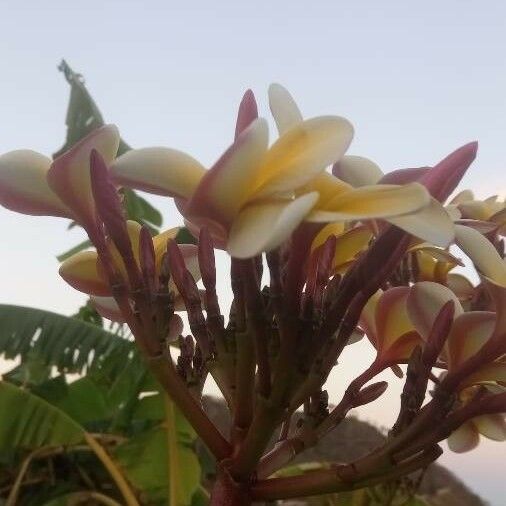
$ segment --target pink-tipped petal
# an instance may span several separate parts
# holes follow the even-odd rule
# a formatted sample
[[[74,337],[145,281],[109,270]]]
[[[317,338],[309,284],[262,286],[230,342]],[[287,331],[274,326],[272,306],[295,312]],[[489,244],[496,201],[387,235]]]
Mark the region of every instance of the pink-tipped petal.
[[[31,215],[42,215],[72,218],[72,213],[55,194],[50,188],[47,182],[46,177],[52,161],[43,155],[29,150],[18,150],[6,153],[0,156],[0,204],[13,211]]]
[[[259,118],[248,127],[205,175],[185,209],[186,217],[198,226],[207,226],[213,237],[222,238],[232,221],[246,201],[252,190],[258,169],[267,149],[268,141],[268,127],[265,119]]]
[[[249,88],[244,94],[239,107],[237,119],[236,124],[235,135],[235,139],[247,128],[251,125],[250,124],[258,118],[258,109],[255,97],[253,91]]]
[[[115,125],[108,125],[103,127],[96,129],[53,162],[47,176],[49,185],[58,196],[73,212],[77,221],[89,228],[93,228],[95,224],[95,207],[91,190],[90,169],[90,154],[94,148],[100,154],[108,167],[115,158],[119,144],[119,133]]]

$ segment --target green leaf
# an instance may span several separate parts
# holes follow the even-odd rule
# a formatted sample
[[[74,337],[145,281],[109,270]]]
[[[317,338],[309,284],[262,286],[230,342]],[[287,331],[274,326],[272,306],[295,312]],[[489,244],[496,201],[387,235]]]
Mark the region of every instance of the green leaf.
[[[178,244],[197,244],[197,240],[190,232],[186,227],[181,227],[181,228],[178,232],[175,239]]]
[[[48,366],[54,366],[61,371],[80,373],[87,369],[102,367],[106,361],[111,374],[117,374],[124,369],[134,349],[133,343],[92,324],[51,312],[27,307],[0,304],[0,353],[7,359],[19,358],[24,361],[35,357],[44,364]]]
[[[9,414],[3,417],[0,426],[0,454],[13,452],[13,450],[24,449],[32,450],[44,446],[74,445],[84,442],[84,429],[66,414],[40,398],[27,391],[6,382],[0,382],[0,413]]]
[[[174,506],[192,506],[192,499],[200,484],[201,469],[193,447],[196,436],[194,431],[178,410],[174,409],[173,423],[156,426],[133,437],[128,441],[115,449],[114,456],[133,485],[147,495],[150,501],[157,504],[167,504],[169,476],[172,476],[170,464],[177,467],[172,469],[178,472],[178,503]],[[156,402],[163,402],[161,395],[157,394],[149,397],[150,401],[146,403],[143,398],[139,403],[137,414],[149,404],[151,410]],[[169,442],[174,435],[176,455],[169,458]],[[153,413],[158,413],[158,406]]]
[[[91,377],[87,376],[67,384],[64,379],[62,384],[62,377],[51,380],[50,385],[42,385],[34,392],[84,426],[92,432],[95,428],[96,423],[107,419],[111,416],[111,412],[107,397],[107,391],[99,385]]]

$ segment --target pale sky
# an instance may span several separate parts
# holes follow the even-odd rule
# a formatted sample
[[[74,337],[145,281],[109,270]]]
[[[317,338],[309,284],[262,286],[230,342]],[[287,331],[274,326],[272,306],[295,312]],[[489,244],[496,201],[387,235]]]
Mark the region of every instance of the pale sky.
[[[69,88],[56,67],[63,56],[84,77],[106,120],[118,125],[124,138],[133,146],[163,145],[187,151],[207,165],[215,161],[232,139],[237,104],[246,88],[254,88],[263,115],[268,114],[266,92],[270,82],[279,81],[291,90],[305,116],[335,113],[349,118],[357,132],[349,153],[372,157],[386,172],[395,168],[433,164],[466,141],[479,140],[479,155],[461,187],[471,187],[481,196],[506,193],[506,99],[506,3],[501,1],[433,0],[422,2],[394,1],[252,1],[248,2],[162,1],[12,2],[0,1],[0,58],[3,70],[0,82],[0,153],[19,148],[29,148],[50,154],[62,145]],[[84,298],[59,280],[55,256],[82,239],[80,231],[67,232],[64,219],[23,217],[0,208],[0,228],[3,240],[0,267],[0,302],[33,306],[71,314]],[[470,454],[456,456],[447,452],[441,461],[495,506],[503,505],[505,445],[487,442]],[[328,389],[336,401],[345,378],[367,366],[372,354],[364,342],[351,347],[342,358],[343,371],[333,376]],[[400,384],[388,375],[393,384],[386,398],[359,413],[364,417],[385,427],[395,416]],[[152,199],[163,212],[167,227],[180,223],[171,201],[158,198]],[[223,260],[219,266],[225,276],[226,265]]]

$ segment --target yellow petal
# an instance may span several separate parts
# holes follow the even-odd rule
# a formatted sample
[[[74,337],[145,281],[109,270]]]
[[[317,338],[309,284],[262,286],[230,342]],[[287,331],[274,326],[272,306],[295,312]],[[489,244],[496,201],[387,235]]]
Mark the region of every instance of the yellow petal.
[[[107,165],[111,164],[115,157],[119,146],[119,133],[115,125],[108,125],[95,130],[54,161],[47,175],[49,185],[67,207],[72,210],[77,220],[83,225],[94,226],[95,218],[95,208],[91,191],[90,170],[90,153],[94,149],[100,153]]]
[[[459,204],[463,202],[470,201],[474,200],[474,195],[472,191],[468,189],[464,190],[459,193],[451,200],[450,204]]]
[[[369,228],[363,226],[359,226],[344,233],[337,238],[336,245],[336,250],[333,262],[333,268],[338,269],[352,260],[362,251],[366,249],[372,237],[372,233]]]
[[[77,290],[88,294],[102,297],[111,295],[111,291],[107,282],[98,270],[98,258],[95,251],[82,251],[70,257],[61,264],[59,271],[62,278],[70,285]]]
[[[412,323],[420,335],[425,339],[427,339],[437,316],[444,305],[449,301],[453,301],[455,305],[455,316],[462,314],[463,310],[461,305],[454,293],[451,290],[440,284],[428,281],[415,283],[411,288],[407,301],[407,310]]]
[[[167,243],[170,239],[174,239],[177,235],[181,228],[179,227],[175,227],[161,233],[153,237],[153,245],[155,256],[156,269],[159,274],[160,271],[161,263],[163,256],[167,249]]]
[[[276,123],[280,135],[284,134],[291,128],[303,121],[302,115],[292,96],[284,87],[276,83],[270,85],[268,92],[270,109]]]
[[[314,191],[319,192],[319,199],[314,209],[323,210],[328,210],[326,205],[339,195],[349,192],[352,188],[349,184],[344,182],[327,172],[323,172],[318,175],[308,183],[297,189],[296,195],[300,195]]]
[[[447,440],[448,445],[450,450],[456,453],[463,453],[474,449],[479,443],[479,434],[474,425],[470,422],[466,422],[452,433]]]
[[[111,168],[111,173],[115,181],[119,184],[159,195],[186,198],[190,198],[198,185],[205,172],[204,167],[196,160],[183,152],[172,149],[160,147],[150,147],[129,151],[116,159]]]
[[[17,150],[3,154],[0,158],[0,204],[9,209],[23,214],[56,216],[63,217],[71,217],[72,213],[53,192],[48,185],[46,177],[52,161],[43,155],[29,150]]]
[[[325,243],[329,237],[334,236],[340,236],[345,230],[345,226],[343,222],[336,222],[324,226],[316,236],[313,241],[311,247],[312,251]]]
[[[323,116],[303,121],[290,129],[280,137],[268,151],[263,163],[258,172],[256,184],[252,197],[258,198],[292,191],[309,182],[327,167],[341,158],[346,151],[353,137],[353,127],[346,119],[335,116]]]
[[[378,347],[377,333],[378,334],[376,323],[376,314],[379,301],[383,292],[382,290],[378,290],[374,295],[370,297],[363,309],[360,318],[360,327],[362,328],[369,339],[374,345],[377,349]]]
[[[403,186],[391,185],[382,185],[366,186],[343,193],[335,198],[326,205],[324,211],[316,210],[308,217],[308,221],[319,222],[328,222],[344,220],[355,220],[393,217],[416,212],[429,204],[430,200],[428,193],[423,186],[417,183],[411,183]]]
[[[356,188],[364,186],[376,184],[384,175],[379,166],[369,159],[359,156],[346,155],[333,167],[333,172],[335,176]]]
[[[208,225],[212,233],[212,224],[217,223],[226,229],[246,202],[248,194],[252,191],[257,173],[268,146],[268,129],[267,122],[262,118],[258,118],[240,134],[232,145],[216,163],[204,176],[185,210],[185,216],[198,226]]]
[[[127,220],[127,232],[131,242],[133,254],[137,265],[140,265],[139,257],[141,253],[139,249],[141,225],[137,222],[132,220]],[[125,281],[128,279],[127,272],[122,257],[116,247],[111,240],[107,241],[112,260],[117,270],[122,276]]]
[[[387,220],[392,224],[423,240],[442,247],[446,247],[453,242],[455,235],[455,228],[452,220],[443,206],[435,199],[431,197],[430,204],[414,214],[389,218]]]
[[[459,247],[470,257],[478,271],[486,276],[501,286],[506,287],[506,261],[500,257],[497,251],[491,243],[481,234],[477,231],[468,227],[460,225],[456,225],[456,241]]]
[[[281,200],[252,204],[243,209],[234,222],[231,228],[227,245],[227,250],[232,257],[243,258],[252,257],[262,252],[274,249],[283,243],[292,233],[310,211],[318,199],[318,194],[314,192],[299,197],[293,200],[282,201]]]
[[[409,287],[396,287],[388,290],[383,293],[378,303],[376,311],[376,325],[379,343],[379,348],[386,350],[392,346],[400,337],[415,330],[411,321],[408,315],[406,303],[409,292]]]

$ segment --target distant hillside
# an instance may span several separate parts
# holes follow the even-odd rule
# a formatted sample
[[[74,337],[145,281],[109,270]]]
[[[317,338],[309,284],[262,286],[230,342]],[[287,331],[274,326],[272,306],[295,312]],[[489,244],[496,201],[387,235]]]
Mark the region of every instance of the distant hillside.
[[[360,457],[381,444],[384,438],[380,431],[368,423],[359,420],[353,417],[349,417],[337,428],[320,441],[316,447],[307,451],[298,458],[295,462],[327,462],[331,461],[346,462]],[[485,506],[485,502],[478,496],[468,489],[458,478],[445,468],[437,464],[433,464],[427,469],[420,488],[420,493],[429,498],[431,503],[435,506]],[[214,398],[208,397],[204,400],[206,412],[223,433],[228,434],[230,423],[227,411],[222,403]],[[290,505],[303,505],[304,501],[290,501]]]

